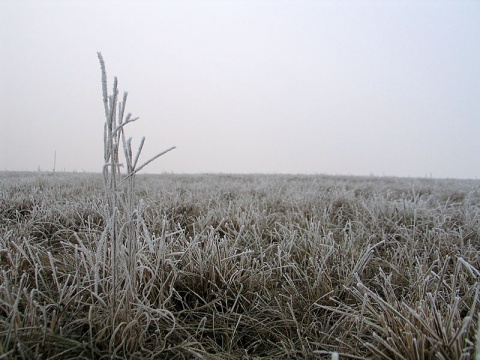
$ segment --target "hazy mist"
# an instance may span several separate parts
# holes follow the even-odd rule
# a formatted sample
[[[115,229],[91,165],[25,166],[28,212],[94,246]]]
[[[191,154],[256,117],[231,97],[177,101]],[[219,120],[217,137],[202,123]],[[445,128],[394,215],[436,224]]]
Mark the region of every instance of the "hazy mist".
[[[480,178],[480,1],[88,1],[0,1],[0,93],[1,125],[0,171],[52,170],[55,150],[57,171],[101,171],[103,158],[103,105],[101,95],[100,69],[96,52],[101,51],[106,62],[110,91],[114,75],[118,77],[120,91],[130,92],[126,110],[141,119],[126,130],[136,145],[146,135],[143,160],[174,144],[177,148],[147,167],[144,172],[204,173],[307,173],[469,178]]]

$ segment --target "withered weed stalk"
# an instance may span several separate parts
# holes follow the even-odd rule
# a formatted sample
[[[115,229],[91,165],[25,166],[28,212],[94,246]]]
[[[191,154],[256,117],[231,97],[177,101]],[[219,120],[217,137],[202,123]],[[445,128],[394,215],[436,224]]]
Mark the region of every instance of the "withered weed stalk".
[[[146,137],[142,137],[136,153],[132,152],[132,138],[127,138],[125,132],[126,126],[139,118],[133,118],[131,113],[125,114],[125,110],[128,93],[124,92],[122,100],[118,98],[119,93],[117,77],[114,77],[112,94],[108,95],[107,84],[107,75],[103,55],[98,51],[98,57],[101,67],[103,100],[105,113],[104,136],[104,161],[103,172],[105,195],[105,212],[106,226],[97,250],[97,258],[101,258],[98,254],[103,254],[103,262],[95,264],[97,272],[101,271],[100,266],[109,264],[111,268],[112,280],[111,302],[112,306],[112,324],[114,328],[119,324],[131,321],[132,307],[138,302],[136,298],[138,289],[137,279],[138,247],[142,241],[148,241],[150,237],[142,219],[142,208],[136,203],[135,194],[135,177],[137,173],[154,160],[175,148],[171,147],[159,153],[141,165],[137,166]],[[123,152],[126,169],[125,176],[121,176],[120,147],[123,148]],[[98,292],[98,282],[94,286]]]

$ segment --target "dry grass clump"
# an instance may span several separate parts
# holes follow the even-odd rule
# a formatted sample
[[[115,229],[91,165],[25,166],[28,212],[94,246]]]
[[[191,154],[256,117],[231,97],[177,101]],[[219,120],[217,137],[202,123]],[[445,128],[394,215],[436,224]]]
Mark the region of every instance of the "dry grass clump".
[[[480,231],[480,182],[416,179],[349,178],[318,176],[249,176],[183,175],[139,176],[136,181],[137,193],[142,195],[134,228],[138,234],[134,273],[122,267],[115,309],[113,305],[112,268],[101,245],[107,226],[101,176],[93,175],[3,174],[1,178],[0,235],[0,353],[5,358],[247,358],[333,358],[338,355],[340,359],[474,359],[479,307]],[[123,302],[130,295],[130,308]]]

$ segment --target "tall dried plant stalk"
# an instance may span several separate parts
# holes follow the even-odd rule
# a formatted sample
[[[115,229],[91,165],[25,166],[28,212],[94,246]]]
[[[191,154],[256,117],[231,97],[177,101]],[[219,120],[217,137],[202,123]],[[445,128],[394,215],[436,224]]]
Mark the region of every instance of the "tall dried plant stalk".
[[[119,320],[117,318],[123,308],[128,316],[131,305],[135,297],[137,287],[136,280],[137,249],[140,236],[137,224],[141,215],[137,207],[135,199],[135,175],[149,163],[175,148],[174,146],[156,155],[138,167],[137,165],[145,140],[145,136],[141,140],[137,152],[133,155],[131,143],[132,139],[127,137],[125,133],[125,126],[137,120],[129,112],[125,117],[125,109],[128,93],[124,92],[122,100],[118,100],[118,81],[116,77],[114,79],[112,95],[108,95],[105,64],[102,54],[97,53],[101,68],[103,101],[105,114],[104,135],[104,161],[103,172],[105,195],[105,209],[106,227],[99,245],[99,252],[103,252],[103,266],[110,264],[112,272],[111,296],[112,312],[112,326],[115,327]],[[119,149],[122,145],[126,171],[122,178],[120,170]],[[99,266],[97,260],[97,275]]]

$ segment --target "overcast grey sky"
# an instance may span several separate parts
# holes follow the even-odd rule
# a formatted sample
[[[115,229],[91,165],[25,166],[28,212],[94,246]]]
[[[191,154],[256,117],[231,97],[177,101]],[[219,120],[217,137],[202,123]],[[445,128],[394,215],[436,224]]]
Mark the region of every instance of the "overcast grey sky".
[[[179,147],[145,168],[148,173],[172,172],[179,173],[217,172],[230,173],[306,173],[471,178],[480,178],[480,1],[212,1],[0,1],[0,89],[1,129],[0,170],[52,170],[55,150],[57,155],[57,170],[76,171],[101,171],[103,158],[103,106],[101,96],[100,68],[96,52],[101,51],[106,62],[110,89],[114,75],[118,76],[120,92],[129,91],[127,110],[141,119],[127,129],[135,145],[146,135],[143,160],[172,145]]]

